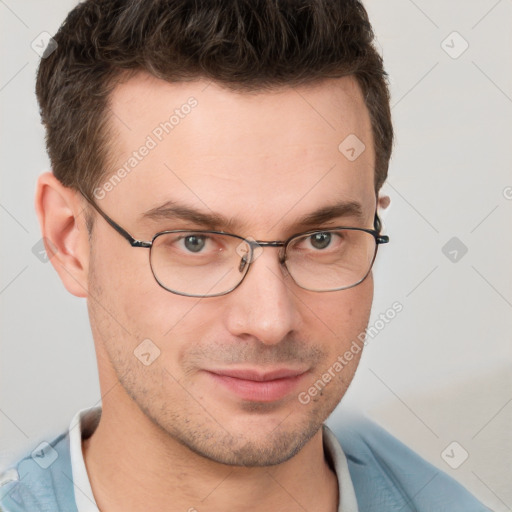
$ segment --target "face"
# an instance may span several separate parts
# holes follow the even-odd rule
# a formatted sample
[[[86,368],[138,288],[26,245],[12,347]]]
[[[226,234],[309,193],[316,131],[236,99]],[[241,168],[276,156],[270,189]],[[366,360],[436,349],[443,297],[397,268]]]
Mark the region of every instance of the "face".
[[[130,399],[168,436],[206,458],[228,464],[254,466],[278,464],[295,455],[316,432],[341,399],[353,377],[361,354],[357,354],[339,370],[332,371],[334,363],[349,349],[368,323],[373,293],[372,275],[353,289],[320,293],[298,288],[279,261],[277,248],[266,247],[254,262],[241,285],[226,296],[195,298],[171,294],[156,283],[149,265],[149,249],[133,248],[97,214],[92,235],[89,268],[89,314],[99,358],[100,378],[117,378]],[[140,74],[117,87],[112,96],[112,168],[106,175],[111,184],[96,190],[96,203],[138,240],[149,240],[159,231],[178,229],[216,229],[259,240],[282,240],[309,229],[345,226],[372,228],[376,202],[373,181],[374,159],[370,120],[359,89],[352,78],[333,79],[318,85],[261,93],[235,93],[205,82],[171,84]],[[205,225],[203,219],[143,214],[169,202],[218,218],[214,225]],[[360,204],[361,214],[348,213],[311,225],[303,221],[308,215],[346,201]],[[351,133],[367,146],[357,159],[347,158],[337,147]],[[315,394],[307,392],[330,369],[330,377]]]

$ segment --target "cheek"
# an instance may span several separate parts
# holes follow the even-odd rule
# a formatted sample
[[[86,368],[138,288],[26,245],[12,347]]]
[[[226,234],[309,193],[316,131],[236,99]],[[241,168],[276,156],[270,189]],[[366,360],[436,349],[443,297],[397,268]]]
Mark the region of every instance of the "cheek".
[[[120,323],[134,335],[148,337],[156,332],[160,335],[171,327],[174,320],[172,313],[172,308],[168,307],[172,294],[159,286],[152,273],[149,261],[149,250],[145,248],[134,248],[121,241],[104,240],[100,243],[109,250],[96,251],[91,263],[93,284],[101,295],[102,304],[115,318]],[[183,316],[185,307],[176,313]]]
[[[359,363],[364,347],[364,333],[369,321],[373,296],[373,282],[370,275],[364,282],[353,288],[332,293],[319,294],[315,307],[311,307],[312,313],[307,320],[308,330],[312,340],[322,347],[325,357],[314,370],[314,380],[319,379],[323,382],[336,382],[337,384],[326,386],[322,393],[327,403],[339,401],[352,381]]]
[[[89,278],[91,324],[95,326],[99,335],[112,359],[125,359],[135,365],[139,364],[132,356],[140,344],[150,339],[159,351],[158,361],[174,375],[182,374],[182,363],[190,347],[199,344],[215,327],[219,320],[219,307],[206,302],[202,299],[180,296],[163,289],[157,282],[152,274],[149,262],[149,250],[141,248],[132,248],[127,244],[118,245],[110,241],[110,252],[93,250],[91,254]],[[104,242],[95,244],[95,247],[105,247]]]
[[[326,334],[332,341],[334,337],[333,347],[339,351],[352,342],[367,326],[370,316],[373,297],[373,281],[371,273],[367,279],[355,287],[337,292],[318,294],[317,298],[309,304],[309,311],[307,323],[312,331],[316,330]]]
[[[219,320],[219,313],[218,308],[211,308],[200,299],[181,296],[167,291],[153,281],[149,286],[145,293],[131,296],[131,300],[125,300],[122,314],[130,326],[131,331],[140,340],[149,339],[160,349],[159,365],[167,369],[178,381],[187,369],[185,362],[188,354],[192,347],[200,345],[202,341],[209,338]]]
[[[101,337],[117,344],[131,347],[135,342],[161,334],[166,327],[162,325],[164,318],[161,296],[167,292],[159,287],[152,274],[149,263],[149,250],[142,248],[133,248],[126,244],[109,239],[95,242],[91,257],[89,276],[90,302],[98,324],[109,329]],[[167,325],[173,319],[167,318]]]

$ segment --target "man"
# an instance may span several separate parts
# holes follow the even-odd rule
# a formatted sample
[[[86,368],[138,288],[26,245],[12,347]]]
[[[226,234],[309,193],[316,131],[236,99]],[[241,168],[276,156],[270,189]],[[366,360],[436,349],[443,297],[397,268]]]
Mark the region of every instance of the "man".
[[[373,424],[346,422],[334,433],[323,424],[348,389],[360,360],[373,297],[372,265],[379,246],[389,239],[380,233],[379,211],[389,199],[378,195],[387,173],[392,143],[389,97],[381,60],[372,45],[372,33],[364,8],[357,2],[267,2],[116,1],[86,1],[73,10],[55,37],[57,48],[41,61],[36,86],[53,170],[39,177],[35,205],[50,258],[68,292],[87,300],[100,377],[102,407],[78,412],[69,431],[36,449],[3,476],[0,505],[4,511],[231,511],[241,509],[252,511],[479,511],[485,508],[457,484]]]

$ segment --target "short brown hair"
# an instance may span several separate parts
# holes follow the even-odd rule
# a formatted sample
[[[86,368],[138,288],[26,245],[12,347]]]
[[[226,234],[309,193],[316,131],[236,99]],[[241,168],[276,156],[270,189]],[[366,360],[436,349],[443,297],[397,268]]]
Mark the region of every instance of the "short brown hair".
[[[213,0],[206,2],[198,0],[86,0],[71,11],[55,36],[58,47],[39,64],[36,91],[45,128],[47,148],[55,175],[63,185],[91,194],[109,171],[109,96],[116,84],[128,74],[142,70],[170,82],[206,78],[238,91],[257,91],[286,86],[295,86],[343,76],[354,76],[361,88],[372,124],[375,154],[375,192],[386,180],[393,139],[387,79],[381,58],[373,44],[374,35],[364,7],[356,0]]]

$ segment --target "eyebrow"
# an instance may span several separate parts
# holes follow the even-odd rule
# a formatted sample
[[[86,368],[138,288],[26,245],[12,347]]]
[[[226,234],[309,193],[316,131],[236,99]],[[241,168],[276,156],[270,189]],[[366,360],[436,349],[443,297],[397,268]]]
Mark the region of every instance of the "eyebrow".
[[[186,221],[206,227],[212,230],[216,230],[229,229],[227,230],[240,229],[244,224],[238,219],[230,219],[218,213],[202,211],[192,207],[181,204],[175,200],[170,200],[165,203],[157,207],[151,209],[141,214],[139,220],[142,221],[150,220],[155,221],[169,221],[176,220]],[[305,228],[317,226],[341,217],[352,217],[357,221],[363,222],[366,218],[362,207],[360,203],[353,201],[341,201],[332,205],[324,206],[305,215],[292,223],[292,228]]]
[[[325,206],[306,215],[299,220],[297,224],[302,225],[319,225],[341,217],[353,217],[358,221],[365,221],[365,215],[362,207],[360,203],[353,201],[343,201],[330,206]]]

